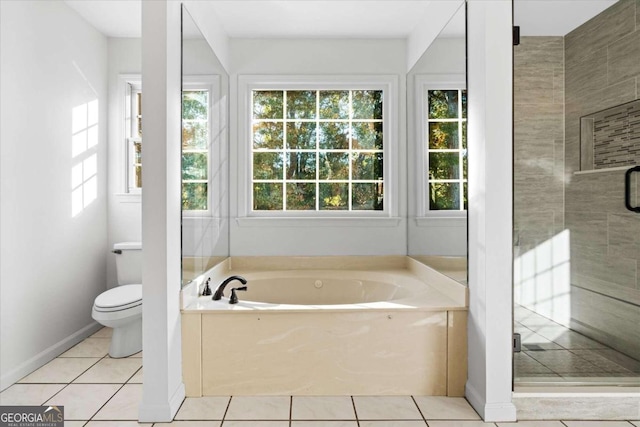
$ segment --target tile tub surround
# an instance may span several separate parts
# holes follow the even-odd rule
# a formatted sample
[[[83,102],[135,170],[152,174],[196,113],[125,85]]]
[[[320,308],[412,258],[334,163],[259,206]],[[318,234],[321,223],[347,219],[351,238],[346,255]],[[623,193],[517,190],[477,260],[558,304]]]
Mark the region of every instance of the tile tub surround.
[[[223,266],[218,266],[206,273],[215,284],[235,273],[247,278],[249,288],[253,278],[277,273],[280,277],[310,274],[347,276],[359,271],[362,276],[392,277],[393,283],[411,282],[420,291],[397,300],[350,304],[322,305],[267,304],[241,300],[237,305],[229,305],[227,298],[212,302],[210,297],[182,296],[187,305],[183,309],[183,376],[188,396],[243,395],[401,395],[411,394],[463,396],[466,377],[466,312],[467,290],[465,286],[408,257],[245,257],[229,259]],[[238,362],[223,369],[208,369],[203,365],[205,360],[233,360]],[[183,293],[192,293],[196,286],[184,288]],[[234,345],[219,345],[226,342]]]

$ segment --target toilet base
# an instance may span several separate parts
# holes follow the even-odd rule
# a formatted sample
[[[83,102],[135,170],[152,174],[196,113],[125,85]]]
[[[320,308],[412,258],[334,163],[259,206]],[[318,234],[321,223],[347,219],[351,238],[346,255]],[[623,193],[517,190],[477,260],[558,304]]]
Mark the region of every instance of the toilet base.
[[[114,327],[109,350],[109,356],[112,358],[121,358],[130,356],[139,352],[142,350],[142,319],[140,315],[138,319],[124,326]]]

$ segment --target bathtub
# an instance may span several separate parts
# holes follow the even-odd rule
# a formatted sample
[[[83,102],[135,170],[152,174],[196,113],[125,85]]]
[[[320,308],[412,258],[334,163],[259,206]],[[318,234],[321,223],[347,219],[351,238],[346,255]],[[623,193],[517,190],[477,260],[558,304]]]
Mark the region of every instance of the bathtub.
[[[464,285],[411,258],[397,257],[232,257],[208,271],[182,290],[182,324],[183,378],[188,396],[243,395],[432,395],[463,396],[466,377],[466,345],[467,289]],[[228,304],[231,288],[242,285],[236,281],[229,284],[221,301],[197,295],[204,280],[210,276],[213,289],[230,275],[241,275],[248,280],[247,292],[238,292],[239,304]]]

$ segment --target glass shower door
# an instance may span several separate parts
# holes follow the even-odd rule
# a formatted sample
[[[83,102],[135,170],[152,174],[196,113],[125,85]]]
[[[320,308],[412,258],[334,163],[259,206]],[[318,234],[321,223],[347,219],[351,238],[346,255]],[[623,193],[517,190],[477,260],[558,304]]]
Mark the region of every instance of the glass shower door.
[[[632,0],[621,0],[606,9],[587,1],[572,2],[572,11],[560,10],[560,2],[514,2],[515,25],[521,26],[521,42],[514,51],[514,332],[520,334],[523,350],[515,355],[514,377],[516,385],[542,382],[564,384],[640,384],[640,284],[640,217],[636,183],[638,175],[632,168],[640,164],[640,103],[636,86],[640,77],[640,67],[628,66],[640,62],[640,50],[636,48],[640,35],[638,3]],[[554,28],[548,25],[548,16],[580,17],[579,22],[561,22]]]

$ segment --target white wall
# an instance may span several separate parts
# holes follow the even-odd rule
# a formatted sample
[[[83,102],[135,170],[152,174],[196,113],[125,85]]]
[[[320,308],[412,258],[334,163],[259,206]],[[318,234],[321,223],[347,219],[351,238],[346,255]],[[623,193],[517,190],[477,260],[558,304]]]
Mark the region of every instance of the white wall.
[[[231,153],[231,255],[361,255],[406,254],[407,247],[406,232],[406,173],[404,167],[406,163],[406,102],[405,93],[406,57],[404,40],[321,40],[315,39],[291,40],[232,39],[230,48],[231,54]],[[239,225],[235,218],[238,214],[238,177],[236,172],[238,163],[237,146],[240,142],[238,136],[238,76],[251,74],[298,75],[343,75],[347,74],[364,75],[397,75],[399,80],[398,91],[398,131],[397,138],[399,150],[398,162],[400,166],[399,185],[399,222],[391,226],[371,226],[359,224],[355,226],[314,226],[296,227],[285,224],[252,226]]]
[[[106,289],[107,205],[106,195],[107,41],[104,37],[61,1],[1,1],[0,66],[1,103],[0,108],[1,213],[0,332],[2,343],[0,351],[1,389],[6,387],[62,352],[92,332],[98,325],[91,319],[91,307],[96,296]],[[72,173],[86,160],[85,177],[80,172],[80,189],[72,199]],[[95,175],[89,166],[94,159],[97,167]],[[87,133],[95,145],[87,148]],[[87,114],[88,105],[93,114]]]
[[[141,201],[140,196],[126,196],[126,149],[124,123],[124,99],[120,87],[119,74],[141,75],[141,40],[137,38],[108,38],[108,77],[109,81],[108,152],[109,159],[108,170],[108,249],[112,248],[115,242],[141,241]],[[117,285],[115,258],[109,251],[107,255],[108,275],[108,287],[112,287]]]
[[[409,114],[407,118],[408,122],[408,154],[409,161],[407,165],[408,176],[413,178],[408,181],[409,206],[408,215],[408,255],[432,255],[467,256],[467,230],[466,217],[458,218],[443,218],[417,219],[420,213],[417,203],[421,196],[419,192],[424,191],[422,186],[419,186],[417,180],[422,178],[424,172],[419,169],[418,159],[424,158],[424,152],[418,150],[420,146],[415,111],[421,101],[415,97],[415,76],[442,75],[465,75],[466,71],[465,44],[465,38],[437,38],[429,47],[411,70],[407,79]]]

